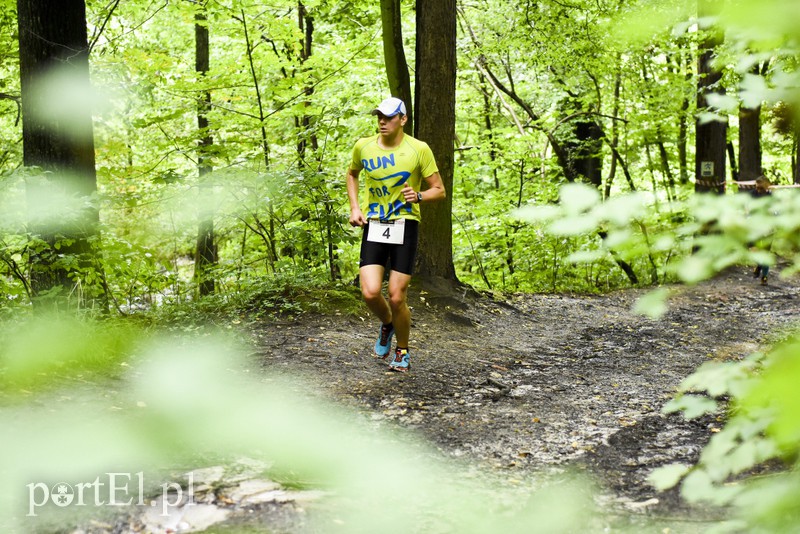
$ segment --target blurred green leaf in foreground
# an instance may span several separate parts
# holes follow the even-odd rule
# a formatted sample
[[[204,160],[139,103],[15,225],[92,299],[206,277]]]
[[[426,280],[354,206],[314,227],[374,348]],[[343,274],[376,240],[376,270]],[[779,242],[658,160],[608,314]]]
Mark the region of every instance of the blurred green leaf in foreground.
[[[303,383],[250,372],[241,346],[229,337],[206,337],[197,342],[157,336],[109,324],[49,318],[6,329],[0,354],[2,397],[0,424],[5,435],[0,458],[0,517],[5,518],[4,533],[63,528],[107,511],[88,504],[68,510],[52,506],[31,516],[29,485],[92,480],[108,472],[156,474],[170,468],[190,470],[207,463],[246,457],[264,461],[279,471],[293,473],[310,485],[324,490],[336,504],[324,508],[331,511],[313,516],[324,531],[402,533],[425,530],[424,523],[429,520],[451,532],[552,532],[583,531],[593,515],[592,493],[586,481],[570,478],[546,488],[500,486],[480,477],[469,476],[410,435],[400,432],[379,432],[348,413],[318,399]]]

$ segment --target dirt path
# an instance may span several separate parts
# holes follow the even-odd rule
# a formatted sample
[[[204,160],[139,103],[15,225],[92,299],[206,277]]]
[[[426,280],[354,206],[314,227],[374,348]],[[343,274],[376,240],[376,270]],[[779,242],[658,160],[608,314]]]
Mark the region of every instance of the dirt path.
[[[769,332],[789,325],[799,317],[800,280],[775,280],[763,288],[742,267],[696,287],[680,290],[671,301],[670,311],[657,322],[629,312],[641,291],[633,290],[601,296],[527,295],[505,304],[466,292],[445,294],[412,288],[410,299],[414,316],[412,331],[412,372],[406,375],[388,372],[384,363],[370,357],[376,326],[365,310],[361,318],[341,314],[256,324],[259,354],[265,368],[298,372],[336,400],[364,411],[370,418],[415,428],[448,456],[467,459],[506,473],[538,471],[565,465],[578,466],[596,475],[608,506],[660,516],[687,515],[687,511],[675,493],[658,494],[644,482],[651,469],[672,461],[693,462],[719,422],[712,418],[688,422],[679,417],[660,414],[681,380],[708,359],[740,358],[755,350]]]

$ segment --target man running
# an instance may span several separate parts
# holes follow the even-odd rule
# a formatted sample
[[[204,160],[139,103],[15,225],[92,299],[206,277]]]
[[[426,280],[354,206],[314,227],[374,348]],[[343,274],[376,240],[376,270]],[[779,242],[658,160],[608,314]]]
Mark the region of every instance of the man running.
[[[403,128],[407,120],[405,103],[397,98],[389,97],[371,112],[377,116],[379,134],[359,139],[355,144],[346,175],[347,190],[350,206],[350,225],[364,227],[360,257],[360,280],[362,295],[368,307],[382,323],[374,349],[377,357],[386,360],[390,353],[392,337],[396,337],[395,353],[389,364],[392,371],[407,372],[410,368],[409,341],[411,315],[407,303],[407,292],[413,272],[418,239],[418,227],[421,217],[419,203],[443,200],[446,194],[432,151],[427,144],[404,133]],[[363,170],[366,176],[367,201],[363,212],[359,202],[359,176]],[[388,288],[388,303],[381,292],[387,259],[391,261]],[[424,192],[420,190],[423,178],[429,187]]]

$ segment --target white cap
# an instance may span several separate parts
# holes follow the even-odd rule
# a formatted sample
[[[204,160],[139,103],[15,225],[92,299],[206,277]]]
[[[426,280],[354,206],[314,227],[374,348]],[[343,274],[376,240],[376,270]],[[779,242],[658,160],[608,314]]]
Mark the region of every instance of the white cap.
[[[392,117],[398,114],[406,115],[406,108],[404,103],[401,99],[394,97],[389,97],[381,102],[379,106],[372,111],[373,116],[379,113],[387,117]]]

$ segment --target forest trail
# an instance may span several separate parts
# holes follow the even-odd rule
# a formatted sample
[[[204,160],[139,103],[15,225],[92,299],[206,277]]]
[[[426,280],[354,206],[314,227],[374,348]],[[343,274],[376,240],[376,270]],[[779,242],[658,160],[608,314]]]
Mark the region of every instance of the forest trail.
[[[739,359],[757,350],[769,334],[796,323],[799,316],[800,280],[774,278],[762,287],[746,267],[738,267],[694,287],[676,287],[667,313],[657,321],[630,312],[643,290],[625,290],[605,295],[520,295],[504,303],[470,292],[440,292],[412,286],[408,300],[414,311],[411,339],[412,371],[407,374],[388,372],[386,364],[370,355],[378,325],[365,309],[361,317],[344,314],[302,316],[253,324],[259,358],[266,370],[297,373],[336,402],[359,410],[375,421],[414,429],[447,455],[509,474],[539,472],[555,466],[577,466],[596,477],[609,507],[663,517],[691,514],[674,491],[659,494],[645,482],[652,469],[671,462],[692,462],[721,422],[711,416],[687,422],[680,416],[660,413],[682,380],[705,361]]]

